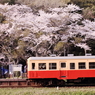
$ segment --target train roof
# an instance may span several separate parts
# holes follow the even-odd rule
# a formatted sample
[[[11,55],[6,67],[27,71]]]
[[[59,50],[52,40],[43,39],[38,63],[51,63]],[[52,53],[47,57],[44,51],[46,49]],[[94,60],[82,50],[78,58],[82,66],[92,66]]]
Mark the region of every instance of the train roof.
[[[95,56],[57,56],[55,57],[29,57],[28,60],[52,60],[65,59],[95,59]]]

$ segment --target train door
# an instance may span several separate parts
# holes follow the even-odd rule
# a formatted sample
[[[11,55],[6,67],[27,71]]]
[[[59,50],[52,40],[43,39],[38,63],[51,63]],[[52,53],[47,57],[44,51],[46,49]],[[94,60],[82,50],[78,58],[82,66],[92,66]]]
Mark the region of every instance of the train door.
[[[31,62],[28,66],[28,73],[27,71],[28,75],[28,78],[36,78],[37,76],[37,71],[36,73],[37,69],[37,65],[36,62]]]
[[[67,66],[66,62],[60,62],[60,78],[62,79],[66,79],[67,77]]]

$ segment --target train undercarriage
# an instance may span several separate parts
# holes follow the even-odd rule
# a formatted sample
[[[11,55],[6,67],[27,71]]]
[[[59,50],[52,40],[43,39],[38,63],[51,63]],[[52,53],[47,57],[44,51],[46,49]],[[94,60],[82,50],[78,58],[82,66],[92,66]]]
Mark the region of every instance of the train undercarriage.
[[[61,80],[53,79],[31,79],[33,80],[29,79],[30,80],[26,79],[0,79],[0,87],[43,87],[56,86],[64,86],[65,85],[65,81]]]
[[[39,86],[47,87],[52,86],[61,86],[62,87],[71,85],[72,86],[77,85],[75,86],[82,85],[90,85],[88,86],[92,85],[95,86],[95,78],[91,77],[93,78],[83,78],[73,79],[65,80],[51,79],[40,79],[32,80],[34,83],[35,84]]]
[[[26,79],[0,79],[0,87],[48,87],[53,86],[53,87],[57,86],[61,86],[62,87],[67,86],[71,84],[71,86],[76,85],[95,85],[95,78],[78,78],[80,79],[70,80],[65,80],[51,79],[28,79],[30,80]]]
[[[65,85],[65,81],[64,80],[52,79],[36,79],[32,80],[32,81],[39,86],[41,86],[45,87],[46,85],[46,87],[51,86],[64,86]]]

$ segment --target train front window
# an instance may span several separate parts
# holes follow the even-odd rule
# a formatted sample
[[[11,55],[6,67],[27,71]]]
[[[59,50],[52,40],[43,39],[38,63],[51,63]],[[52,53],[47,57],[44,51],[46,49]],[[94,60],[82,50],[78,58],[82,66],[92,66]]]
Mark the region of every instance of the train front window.
[[[35,69],[35,63],[32,63],[32,69]]]
[[[46,68],[46,63],[39,63],[38,67],[40,71],[41,70],[45,70]]]
[[[66,67],[66,63],[62,62],[61,64],[61,68],[65,68]]]
[[[95,62],[89,62],[89,69],[95,69]]]
[[[75,63],[70,63],[70,69],[75,69]]]
[[[85,62],[79,62],[79,69],[86,69]]]
[[[49,63],[49,69],[56,69],[57,67],[56,68],[56,63]]]

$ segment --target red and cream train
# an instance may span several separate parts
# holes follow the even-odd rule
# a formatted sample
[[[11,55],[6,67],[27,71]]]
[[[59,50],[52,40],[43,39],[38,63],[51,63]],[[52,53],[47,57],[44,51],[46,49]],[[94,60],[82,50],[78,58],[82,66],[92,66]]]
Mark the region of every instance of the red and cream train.
[[[59,57],[31,57],[27,59],[27,67],[28,65],[27,71],[27,75],[28,79],[31,79],[38,83],[42,85],[48,86],[49,85],[55,85],[53,84],[60,85],[58,84],[65,85],[63,84],[67,81],[68,82],[80,82],[84,81],[84,80],[88,82],[88,80],[91,80],[92,81],[95,76],[95,56],[64,56],[66,57],[63,56]]]

